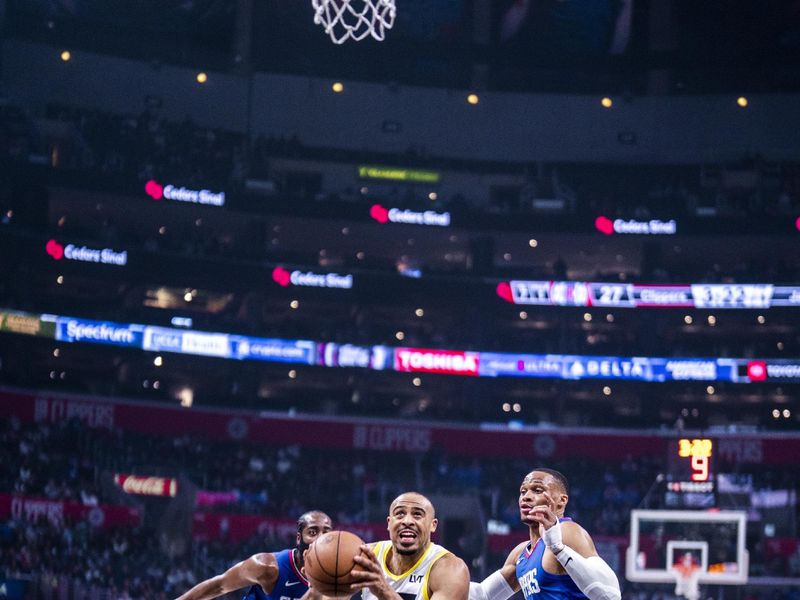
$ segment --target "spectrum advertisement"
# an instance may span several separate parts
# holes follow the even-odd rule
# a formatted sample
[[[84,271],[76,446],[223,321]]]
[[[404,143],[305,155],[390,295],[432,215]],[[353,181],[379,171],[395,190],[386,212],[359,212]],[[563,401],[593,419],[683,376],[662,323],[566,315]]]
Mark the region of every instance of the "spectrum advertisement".
[[[369,346],[271,338],[261,338],[231,334],[101,321],[0,309],[0,315],[5,323],[10,315],[21,325],[6,326],[4,332],[49,337],[61,342],[112,345],[156,352],[164,352],[229,359],[379,370],[392,370],[400,372],[489,377],[523,377],[571,380],[592,379],[627,380],[648,382],[691,381],[747,383],[768,382],[800,382],[800,359],[672,358],[503,353],[406,347]],[[39,322],[49,324],[46,329],[36,329]]]
[[[104,321],[96,321],[66,317],[56,317],[56,340],[72,343],[80,343],[80,342],[138,348],[142,348],[144,326],[133,324],[121,324]]]
[[[772,284],[632,284],[601,282],[529,281],[514,280],[499,283],[496,290],[498,296],[509,303],[523,305],[600,307],[617,308],[707,308],[730,309],[762,309],[774,307],[800,307],[800,286],[776,286]]]

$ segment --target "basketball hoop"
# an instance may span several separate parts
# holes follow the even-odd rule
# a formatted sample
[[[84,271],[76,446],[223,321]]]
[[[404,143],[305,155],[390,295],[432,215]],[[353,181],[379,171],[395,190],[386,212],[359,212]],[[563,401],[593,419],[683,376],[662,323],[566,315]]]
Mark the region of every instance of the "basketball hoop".
[[[360,41],[371,35],[375,40],[384,41],[385,32],[393,26],[396,15],[395,0],[312,0],[312,5],[315,11],[314,22],[323,26],[333,42],[340,45],[349,39]]]
[[[672,569],[675,576],[676,586],[674,592],[676,596],[682,596],[688,600],[699,600],[700,596],[699,587],[700,566],[694,563],[686,564],[675,564]]]

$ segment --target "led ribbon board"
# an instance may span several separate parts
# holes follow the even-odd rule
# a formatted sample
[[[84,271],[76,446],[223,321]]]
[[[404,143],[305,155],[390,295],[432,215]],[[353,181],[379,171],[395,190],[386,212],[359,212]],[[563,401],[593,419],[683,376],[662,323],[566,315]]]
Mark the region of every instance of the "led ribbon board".
[[[317,343],[313,341],[264,338],[225,333],[90,320],[63,316],[0,310],[4,324],[10,314],[21,325],[14,330],[8,327],[3,330],[21,334],[52,338],[61,342],[112,345],[150,351],[238,360],[249,360],[350,368],[390,369],[401,372],[422,372],[452,375],[489,377],[525,377],[573,380],[590,379],[629,380],[648,382],[691,381],[749,383],[771,381],[791,382],[800,381],[800,359],[681,358],[502,353],[458,350]]]
[[[611,308],[705,308],[728,309],[764,309],[774,307],[800,307],[800,286],[778,286],[767,284],[634,284],[597,282],[541,281],[512,280],[498,284],[496,291],[499,297],[510,303],[520,305],[600,307]]]

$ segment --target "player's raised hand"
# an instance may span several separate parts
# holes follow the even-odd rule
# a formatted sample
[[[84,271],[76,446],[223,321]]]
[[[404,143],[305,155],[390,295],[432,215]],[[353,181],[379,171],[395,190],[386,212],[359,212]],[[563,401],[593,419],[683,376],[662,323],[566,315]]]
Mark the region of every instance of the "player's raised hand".
[[[555,503],[549,493],[543,491],[542,495],[544,499],[545,503],[536,505],[531,509],[530,514],[533,521],[539,523],[540,535],[542,535],[545,529],[549,529],[558,523],[558,515],[554,512]]]

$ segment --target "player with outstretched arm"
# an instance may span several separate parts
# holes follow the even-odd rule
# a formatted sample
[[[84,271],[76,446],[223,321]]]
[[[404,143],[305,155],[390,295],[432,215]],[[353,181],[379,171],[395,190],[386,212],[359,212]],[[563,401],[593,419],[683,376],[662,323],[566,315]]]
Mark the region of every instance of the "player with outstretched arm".
[[[243,588],[248,588],[243,600],[298,600],[308,591],[308,582],[302,572],[305,551],[318,537],[332,529],[332,523],[329,515],[317,510],[313,510],[305,513],[299,517],[297,524],[296,546],[273,553],[259,553],[233,566],[223,573],[208,579],[198,584],[178,598],[178,600],[209,600]]]
[[[521,543],[511,552],[503,566],[480,583],[471,582],[469,600],[506,600],[521,589],[526,600],[620,600],[621,594],[618,579],[606,562],[598,555],[591,537],[581,526],[564,516],[569,497],[569,485],[566,478],[557,471],[545,468],[537,468],[526,475],[521,484],[519,494],[520,520],[529,527],[529,540]]]

